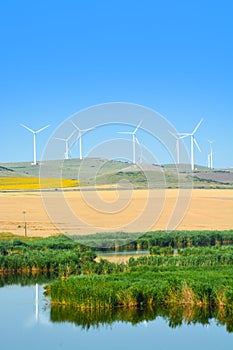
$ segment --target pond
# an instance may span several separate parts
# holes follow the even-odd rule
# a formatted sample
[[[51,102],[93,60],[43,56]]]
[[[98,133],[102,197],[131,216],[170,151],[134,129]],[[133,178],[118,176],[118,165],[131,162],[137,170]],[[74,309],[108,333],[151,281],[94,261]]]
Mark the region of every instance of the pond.
[[[158,311],[154,318],[151,310],[144,315],[143,311],[130,311],[129,315],[122,310],[117,314],[106,315],[105,313],[96,318],[96,315],[81,314],[75,310],[50,307],[49,300],[43,296],[43,287],[39,284],[38,291],[38,299],[36,285],[23,286],[15,285],[6,285],[0,288],[0,315],[1,349],[8,350],[14,349],[35,350],[47,349],[54,350],[61,349],[78,350],[91,350],[96,349],[107,350],[131,349],[135,350],[145,348],[151,348],[161,350],[166,350],[170,349],[177,350],[207,349],[216,350],[222,349],[227,350],[233,349],[233,333],[228,332],[226,324],[221,325],[213,318],[205,319],[202,323],[194,322],[187,324],[176,317],[160,316]]]
[[[107,250],[103,251],[96,251],[97,256],[101,256],[105,257],[110,256],[120,256],[122,255],[127,256],[131,257],[129,256],[147,255],[149,254],[149,251],[147,250],[126,250],[116,251],[110,250]]]
[[[126,251],[128,250],[119,251],[115,251],[108,250],[104,251],[98,251],[94,252],[97,254],[97,262],[99,258],[100,259],[106,259],[111,262],[117,263],[126,262],[128,261],[130,257],[137,258],[144,255],[145,256],[149,254],[149,251],[147,250],[132,250]]]

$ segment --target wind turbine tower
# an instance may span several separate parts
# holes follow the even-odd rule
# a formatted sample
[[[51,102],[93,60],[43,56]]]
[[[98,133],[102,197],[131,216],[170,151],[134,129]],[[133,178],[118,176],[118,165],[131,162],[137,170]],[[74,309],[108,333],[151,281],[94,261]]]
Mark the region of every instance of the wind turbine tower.
[[[74,135],[75,131],[74,131],[70,134],[72,135],[67,136],[69,137],[65,139],[66,138],[62,138],[54,137],[54,139],[60,140],[65,142],[65,148],[64,157],[65,159],[69,159],[69,141],[72,137]]]
[[[170,134],[173,135],[176,139],[176,148],[177,160],[177,164],[181,163],[180,162],[180,139],[187,137],[185,136],[178,135],[174,133],[169,131]]]
[[[210,144],[210,148],[209,161],[209,168],[212,169],[213,169],[213,150],[212,143],[215,141],[212,141],[208,140],[209,144]]]
[[[132,160],[133,164],[136,164],[136,142],[138,142],[136,137],[136,132],[137,132],[139,128],[142,123],[142,121],[140,121],[136,128],[135,127],[134,131],[130,132],[119,132],[117,133],[124,134],[132,135],[133,148],[132,153]]]
[[[32,132],[33,136],[33,161],[32,165],[37,165],[37,157],[36,140],[36,135],[50,126],[51,125],[48,125],[40,129],[35,131],[28,127],[23,124],[19,124],[23,127],[29,131]]]
[[[78,130],[78,134],[76,143],[77,143],[79,139],[79,155],[81,161],[83,159],[82,144],[82,135],[88,131],[92,130],[95,128],[81,129],[72,121],[71,122],[76,129]]]
[[[210,154],[208,154],[207,157],[207,167],[210,168]]]
[[[194,143],[197,148],[198,148],[199,152],[201,152],[200,148],[195,138],[195,134],[201,123],[202,123],[203,119],[202,118],[198,124],[197,124],[192,133],[181,133],[180,136],[185,137],[191,136],[190,137],[191,154],[191,170],[194,171]]]
[[[143,151],[142,146],[138,139],[137,138],[136,136],[136,143],[138,144],[140,152],[139,159],[139,163],[142,164],[143,162]]]

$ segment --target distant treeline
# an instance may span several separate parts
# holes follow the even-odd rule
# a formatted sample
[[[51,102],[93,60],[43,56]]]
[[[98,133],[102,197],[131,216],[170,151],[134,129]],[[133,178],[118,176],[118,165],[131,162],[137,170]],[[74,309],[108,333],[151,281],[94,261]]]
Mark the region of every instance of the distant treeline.
[[[118,273],[126,270],[134,265],[175,266],[202,266],[231,265],[233,262],[233,248],[230,246],[222,246],[232,244],[233,236],[233,231],[199,232],[181,232],[174,231],[173,233],[159,232],[152,232],[148,233],[142,237],[138,238],[136,242],[129,243],[121,248],[125,250],[140,249],[149,249],[151,256],[143,256],[136,260],[131,257],[128,264],[114,264],[102,259],[98,264],[95,259],[96,255],[94,250],[89,247],[84,245],[85,239],[81,243],[64,236],[59,236],[40,239],[14,238],[0,241],[0,271],[5,272],[11,272],[24,273],[38,270],[45,273],[52,272],[59,273],[60,275],[83,274],[95,273],[99,274],[104,273]]]
[[[151,231],[144,234],[140,233],[127,233],[123,232],[113,233],[99,233],[83,236],[72,236],[76,241],[87,246],[93,247],[93,249],[105,251],[106,250],[124,251],[131,250],[147,250],[151,247],[156,246],[165,247],[182,248],[194,246],[228,245],[233,244],[233,230],[217,231],[219,230],[209,231],[178,231]]]
[[[50,272],[58,272],[62,274],[82,273],[83,265],[94,262],[96,255],[93,251],[79,244],[65,236],[58,236],[56,237],[51,237],[43,239],[29,239],[19,240],[21,239],[4,240],[0,241],[0,271],[3,272],[26,273],[34,271],[38,271],[46,273]]]

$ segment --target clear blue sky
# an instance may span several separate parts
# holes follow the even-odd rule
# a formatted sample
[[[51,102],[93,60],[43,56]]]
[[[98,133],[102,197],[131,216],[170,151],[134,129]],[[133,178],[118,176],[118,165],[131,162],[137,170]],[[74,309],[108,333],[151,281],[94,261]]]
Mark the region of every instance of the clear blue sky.
[[[67,118],[81,109],[104,102],[121,101],[136,103],[147,106],[157,111],[165,117],[181,132],[190,132],[203,116],[204,120],[196,136],[203,153],[196,154],[196,163],[206,165],[209,148],[208,139],[214,140],[214,167],[233,167],[233,20],[233,8],[232,1],[199,0],[195,1],[150,0],[138,1],[125,0],[109,1],[44,0],[38,1],[13,0],[0,2],[0,108],[1,131],[0,146],[0,162],[25,161],[32,161],[32,135],[18,124],[23,123],[34,129],[38,129],[49,123],[51,127],[38,136],[38,159],[48,138],[57,126]]]

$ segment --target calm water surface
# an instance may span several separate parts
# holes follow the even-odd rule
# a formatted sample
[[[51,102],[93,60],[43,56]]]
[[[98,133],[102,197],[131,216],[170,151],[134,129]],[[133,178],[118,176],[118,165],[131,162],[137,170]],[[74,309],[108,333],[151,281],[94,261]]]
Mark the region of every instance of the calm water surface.
[[[99,349],[103,350],[146,349],[166,350],[170,349],[175,350],[202,350],[206,349],[217,350],[233,350],[233,333],[228,333],[225,326],[218,326],[213,319],[207,327],[200,324],[193,325],[188,325],[184,324],[180,327],[174,328],[170,328],[167,321],[159,317],[152,321],[148,322],[144,321],[134,326],[130,323],[120,322],[114,322],[110,325],[103,324],[98,327],[91,327],[87,330],[68,322],[53,323],[50,319],[50,311],[49,300],[43,296],[43,288],[39,285],[39,300],[37,309],[35,301],[36,290],[35,286],[30,286],[22,287],[14,285],[0,288],[0,349],[5,350],[21,349],[28,350],[54,349],[79,350],[88,350]]]

